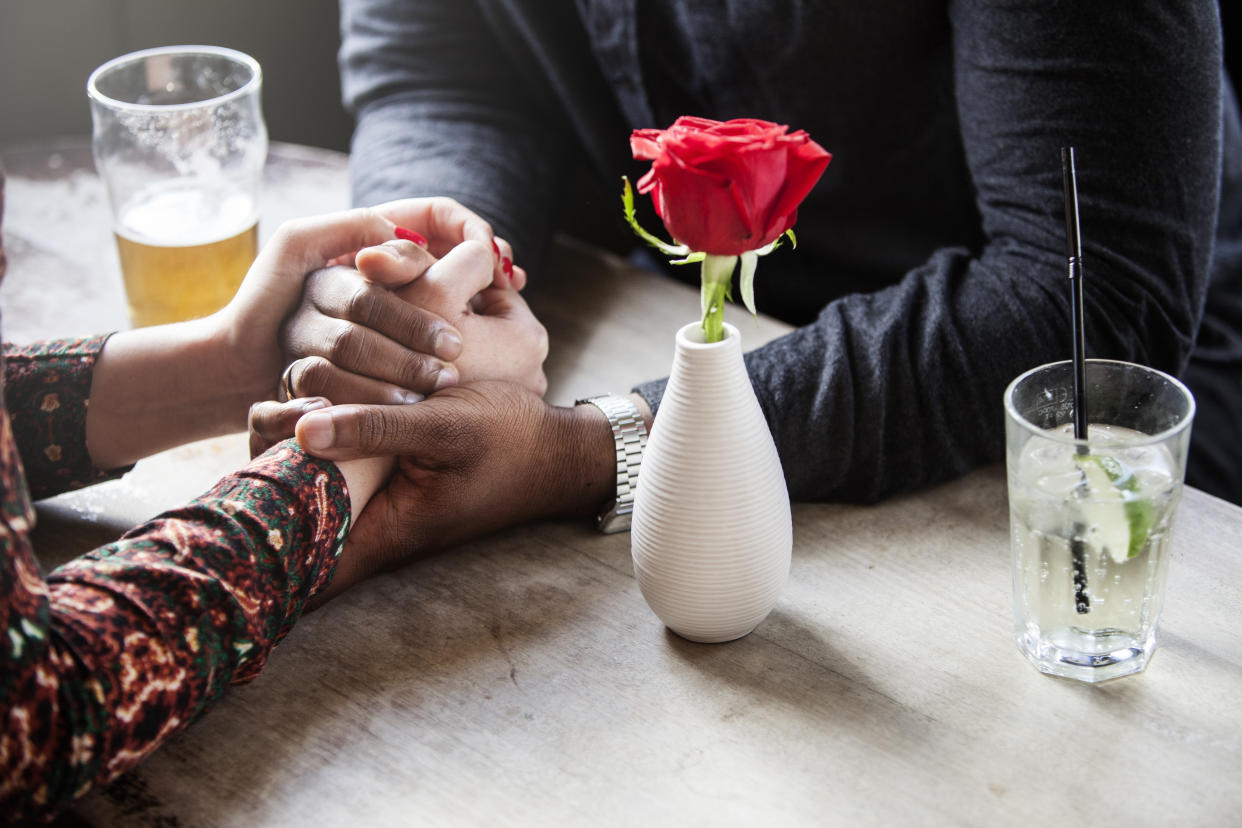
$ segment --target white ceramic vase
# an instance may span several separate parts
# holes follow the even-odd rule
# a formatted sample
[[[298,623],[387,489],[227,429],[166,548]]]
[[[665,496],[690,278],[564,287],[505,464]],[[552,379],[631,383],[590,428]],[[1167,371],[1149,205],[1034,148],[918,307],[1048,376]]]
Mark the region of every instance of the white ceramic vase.
[[[662,622],[680,636],[698,642],[723,642],[745,636],[770,613],[787,580],[791,562],[792,526],[788,493],[776,448],[744,367],[739,330],[726,323],[722,342],[705,344],[700,323],[692,323],[677,331],[674,365],[644,453],[635,499],[631,536],[635,575],[645,600]]]

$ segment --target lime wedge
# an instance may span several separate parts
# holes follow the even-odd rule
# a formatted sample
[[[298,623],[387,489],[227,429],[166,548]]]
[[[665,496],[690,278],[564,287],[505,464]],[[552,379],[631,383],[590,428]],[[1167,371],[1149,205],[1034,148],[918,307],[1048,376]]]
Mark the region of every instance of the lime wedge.
[[[1138,479],[1119,461],[1110,455],[1079,455],[1076,459],[1085,476],[1087,485],[1097,496],[1110,490],[1117,493],[1117,500],[1094,500],[1083,504],[1084,518],[1088,525],[1096,528],[1095,543],[1108,552],[1115,562],[1120,563],[1141,553],[1145,547],[1155,522],[1155,511],[1150,501],[1131,497],[1138,491]]]

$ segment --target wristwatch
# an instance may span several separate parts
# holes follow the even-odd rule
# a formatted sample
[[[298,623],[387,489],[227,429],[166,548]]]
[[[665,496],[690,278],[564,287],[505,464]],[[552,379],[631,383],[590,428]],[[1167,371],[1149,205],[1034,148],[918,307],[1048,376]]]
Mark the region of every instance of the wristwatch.
[[[600,531],[609,534],[630,530],[636,488],[644,449],[647,441],[647,431],[643,417],[635,405],[625,397],[609,394],[576,400],[574,405],[591,404],[600,409],[606,416],[611,426],[615,442],[617,469],[616,497],[607,504],[597,517],[597,525]]]

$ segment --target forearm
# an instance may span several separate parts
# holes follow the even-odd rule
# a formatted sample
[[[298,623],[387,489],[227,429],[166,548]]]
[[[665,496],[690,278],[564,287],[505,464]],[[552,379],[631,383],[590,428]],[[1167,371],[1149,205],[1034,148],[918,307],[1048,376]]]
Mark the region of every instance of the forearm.
[[[8,624],[0,674],[0,708],[9,712],[0,719],[0,812],[16,817],[41,815],[127,770],[204,712],[230,683],[255,677],[278,640],[294,625],[307,602],[330,581],[349,521],[344,489],[333,464],[306,457],[291,443],[279,447],[223,481],[205,496],[136,528],[119,541],[65,565],[42,581],[24,535],[5,544],[0,581],[0,616]]]
[[[1211,0],[1138,8],[1126,3],[992,3],[961,0],[952,4],[958,117],[979,214],[980,240],[939,250],[884,290],[854,294],[827,305],[815,322],[747,356],[748,369],[778,446],[791,494],[795,499],[871,501],[950,478],[1003,456],[1002,393],[1008,382],[1027,368],[1071,356],[1069,287],[1065,275],[1065,233],[1059,149],[1065,143],[1077,146],[1085,271],[1088,355],[1142,362],[1176,374],[1184,365],[1199,323],[1212,249],[1220,154],[1218,34]],[[833,231],[832,227],[799,225],[800,238]],[[836,279],[833,260],[818,263],[823,280]],[[657,403],[662,384],[642,385],[645,396]]]
[[[40,499],[117,476],[128,469],[124,466],[102,466],[92,463],[86,445],[86,428],[90,388],[98,356],[107,336],[46,341],[20,346],[5,343],[4,398],[9,415],[16,448],[20,453],[27,483],[33,498]]]
[[[85,439],[93,462],[104,469],[118,466],[186,442],[245,429],[249,404],[273,396],[278,372],[273,364],[268,371],[254,370],[264,357],[259,351],[243,362],[222,328],[209,319],[122,332],[110,337],[98,359],[91,384]]]

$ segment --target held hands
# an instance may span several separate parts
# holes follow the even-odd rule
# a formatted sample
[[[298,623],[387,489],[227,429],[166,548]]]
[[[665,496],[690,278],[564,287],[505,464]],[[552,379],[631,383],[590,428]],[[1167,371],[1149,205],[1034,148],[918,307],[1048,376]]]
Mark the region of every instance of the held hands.
[[[371,500],[354,528],[330,590],[334,594],[371,572],[423,552],[538,516],[575,513],[582,499],[587,514],[606,493],[577,484],[559,487],[551,478],[567,474],[577,480],[585,464],[556,461],[550,454],[580,444],[562,437],[580,413],[546,405],[541,398],[547,384],[541,365],[547,353],[547,333],[514,288],[524,284],[525,273],[510,264],[507,245],[466,240],[441,251],[406,238],[365,248],[310,276],[300,304],[282,327],[283,347],[295,357],[283,379],[292,401],[259,403],[251,409],[251,446],[254,453],[297,430],[298,440],[309,452],[340,461],[343,472],[366,458],[398,455],[395,473]],[[438,392],[416,405],[392,405],[417,399]]]
[[[341,266],[322,269],[308,277],[301,304],[282,327],[283,346],[294,358],[285,372],[281,390],[288,402],[259,402],[250,409],[250,446],[252,455],[291,435],[300,416],[334,402],[385,404],[415,403],[426,393],[453,386],[462,380],[493,379],[512,381],[541,396],[548,385],[541,366],[548,350],[547,334],[515,289],[495,286],[495,253],[472,241],[461,242],[438,261],[419,243],[397,239],[352,254],[357,269]],[[502,273],[511,283],[525,282],[522,269],[501,265],[515,277]],[[429,342],[435,357],[423,351]]]
[[[252,401],[274,397],[281,372],[287,362],[277,339],[284,319],[299,305],[306,274],[342,258],[352,259],[355,251],[396,238],[397,225],[389,214],[405,221],[421,221],[432,249],[446,249],[466,239],[492,248],[491,230],[481,218],[448,199],[419,199],[385,205],[384,209],[363,209],[286,222],[257,256],[236,296],[225,308],[202,320],[124,331],[108,339],[93,373],[86,432],[91,459],[102,468],[114,468],[184,442],[238,430]],[[421,351],[432,351],[438,334],[452,326],[432,313],[423,311],[421,330],[427,341],[414,343]],[[525,275],[510,265],[514,280],[505,272],[503,255],[493,269],[493,281],[521,282]]]
[[[514,291],[525,284],[525,272],[512,266],[511,249],[480,217],[449,198],[399,200],[377,207],[286,223],[260,254],[233,302],[219,314],[225,330],[237,338],[231,349],[268,379],[277,376],[284,354],[275,352],[276,366],[269,362],[278,327],[304,343],[321,341],[316,333],[361,358],[373,347],[372,355],[387,366],[403,359],[406,370],[397,376],[407,388],[441,387],[456,381],[457,370],[435,358],[454,359],[462,353],[462,335],[444,317],[460,323],[471,341],[480,340],[462,366],[474,373],[474,363],[486,360],[496,338],[507,334],[525,338],[525,347],[514,349],[501,367],[541,391],[547,385],[540,368],[547,349],[546,333]],[[354,520],[391,473],[393,462],[389,456],[345,461],[339,465],[349,487]],[[336,300],[346,319],[352,312],[414,349],[408,352],[381,334],[351,326],[325,331],[314,298],[316,290],[301,278],[311,270],[310,283],[324,282],[327,308]],[[320,359],[315,367],[329,369],[325,388],[358,400],[398,393],[400,401],[409,401],[409,393],[373,380],[343,375],[356,386],[344,393],[330,381],[336,368]],[[475,254],[468,267],[456,268],[451,261],[411,285],[434,260],[429,249],[460,258]],[[343,265],[353,263],[379,284],[406,285],[401,291],[413,304],[402,303]],[[472,300],[478,311],[512,324],[480,329],[468,317],[467,301]],[[324,275],[336,271],[353,280],[354,293],[342,292]],[[251,434],[252,454],[271,445]],[[365,332],[360,353],[349,350],[359,330]],[[299,400],[292,410],[323,404],[327,400]]]
[[[294,359],[286,374],[286,383],[297,396],[322,395],[336,402],[408,403],[465,379],[501,379],[516,382],[541,395],[547,386],[541,365],[547,353],[547,334],[515,289],[495,286],[493,270],[496,260],[492,250],[472,240],[456,245],[438,262],[423,246],[399,239],[359,251],[355,257],[356,268],[336,267],[318,271],[308,278],[302,303],[282,328],[284,347]],[[422,351],[430,341],[431,353]]]
[[[223,346],[234,386],[250,391],[250,400],[274,398],[278,379],[290,359],[277,345],[282,325],[300,303],[307,274],[333,264],[354,261],[356,252],[398,238],[398,228],[414,228],[433,252],[445,253],[466,240],[498,250],[491,272],[493,285],[523,287],[526,273],[512,266],[509,244],[494,237],[490,227],[481,217],[449,198],[420,198],[285,222],[260,252],[231,303],[206,321],[210,338]],[[414,352],[428,356],[443,348],[448,360],[455,357],[451,344],[455,333],[451,325],[431,311],[412,307],[402,317],[404,341]],[[366,314],[366,306],[349,308],[350,312]],[[421,376],[436,377],[433,364]],[[415,388],[411,390],[427,393],[431,388]],[[413,242],[401,242],[415,248]]]
[[[415,558],[519,523],[548,518],[589,516],[615,489],[616,469],[611,428],[596,406],[552,407],[527,388],[512,383],[482,382],[453,386],[417,404],[404,406],[338,405],[311,412],[297,423],[297,439],[311,454],[347,462],[352,458],[397,453],[396,468],[387,485],[374,495],[352,531],[325,600],[367,576]]]
[[[581,405],[570,408],[551,406],[527,388],[501,381],[455,385],[413,405],[341,405],[326,407],[321,399],[305,416],[291,408],[304,400],[252,413],[252,439],[277,440],[295,426],[298,440],[309,453],[346,463],[382,455],[399,455],[392,478],[371,500],[352,530],[326,599],[371,574],[422,555],[532,520],[590,516],[616,491],[616,455],[611,426],[597,406]],[[652,416],[644,400],[631,396],[650,426]]]

